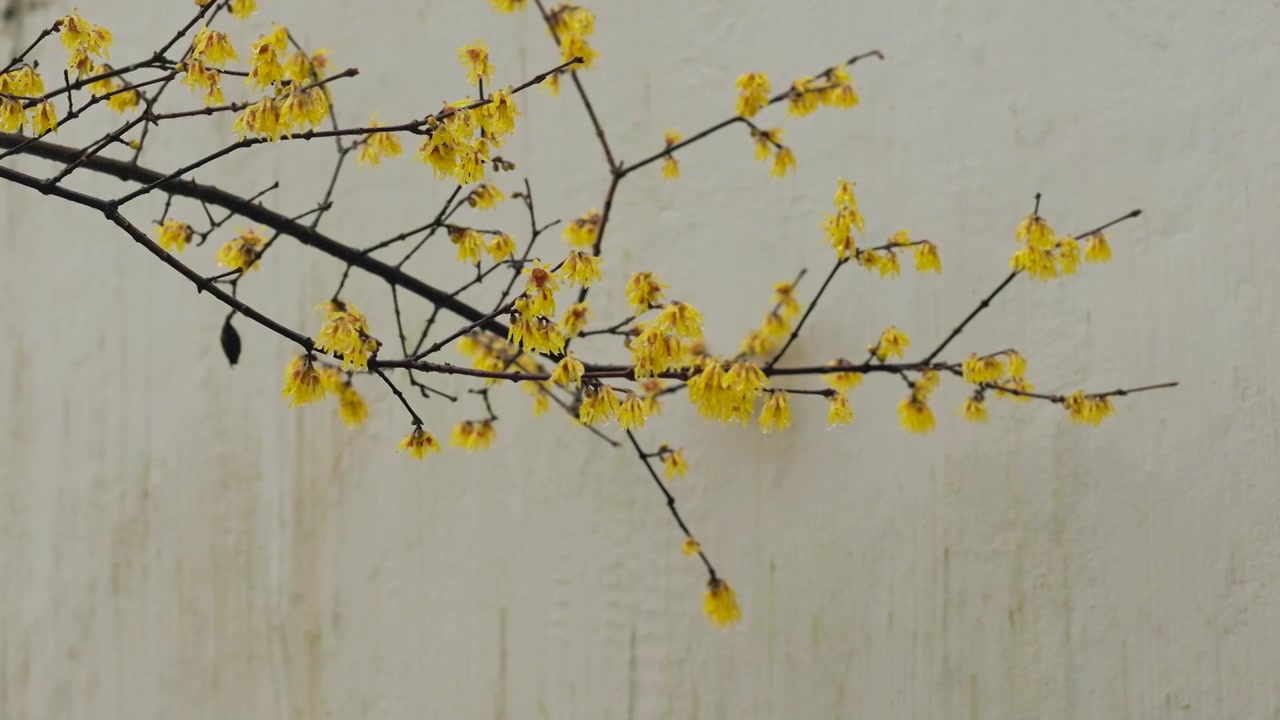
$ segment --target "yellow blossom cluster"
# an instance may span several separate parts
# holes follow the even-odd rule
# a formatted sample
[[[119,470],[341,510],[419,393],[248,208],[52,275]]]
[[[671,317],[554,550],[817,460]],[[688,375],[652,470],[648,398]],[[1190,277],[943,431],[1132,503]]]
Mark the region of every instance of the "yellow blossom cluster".
[[[688,382],[688,397],[702,416],[725,424],[739,423],[745,426],[753,416],[755,400],[764,391],[770,388],[770,381],[758,364],[743,360],[728,362],[708,356],[697,359],[693,365]],[[779,410],[776,406],[772,412]]]
[[[42,98],[46,92],[43,80],[37,71],[30,65],[23,66],[0,75],[0,130],[7,132],[19,132],[29,121],[34,135],[38,136],[57,129],[57,118],[55,109],[50,101],[44,100],[37,104],[34,112],[29,118],[22,98]]]
[[[708,583],[707,589],[704,595],[704,613],[714,627],[726,627],[737,623],[741,618],[741,611],[734,591],[725,580],[714,576]]]
[[[1078,391],[1063,399],[1062,404],[1067,411],[1072,422],[1079,424],[1098,425],[1106,418],[1115,412],[1109,397],[1101,395],[1087,395],[1082,391]]]
[[[584,249],[589,249],[593,247],[599,232],[602,222],[602,216],[597,210],[593,209],[583,215],[569,222],[562,232],[562,236],[571,246]]]
[[[765,316],[761,326],[750,331],[740,348],[740,352],[745,355],[763,357],[774,351],[778,345],[786,339],[792,330],[792,323],[801,310],[801,305],[795,297],[795,283],[787,282],[774,285],[773,308]]]
[[[340,416],[347,427],[354,427],[364,422],[368,415],[368,408],[363,398],[348,380],[344,382],[340,369],[327,365],[317,367],[313,357],[310,353],[294,357],[286,368],[283,397],[291,398],[290,406],[295,406],[320,400],[330,394],[337,397]]]
[[[402,146],[396,134],[392,132],[374,132],[366,135],[360,142],[360,148],[357,161],[362,165],[373,167],[378,166],[383,159],[397,157],[402,154]],[[370,118],[369,128],[385,127],[384,123],[378,122],[376,113]]]
[[[245,230],[222,246],[217,253],[215,260],[219,265],[245,272],[260,269],[258,261],[265,247],[269,241],[261,236],[254,230]]]
[[[588,9],[568,3],[559,3],[550,9],[547,17],[549,30],[557,40],[560,46],[562,62],[567,62],[576,57],[582,58],[581,68],[590,68],[598,54],[586,39],[594,33],[594,16]]]
[[[471,192],[468,196],[467,201],[470,206],[479,210],[486,211],[495,209],[498,203],[503,202],[506,198],[504,193],[499,188],[492,184],[482,183],[473,188]]]
[[[229,8],[232,15],[237,19],[244,20],[248,19],[256,10],[256,0],[231,0]]]
[[[847,109],[856,106],[859,102],[859,98],[852,85],[851,77],[846,67],[842,65],[833,68],[818,77],[805,77],[794,81],[787,95],[788,107],[788,114],[799,117],[805,116],[817,110],[819,106],[823,106]]]
[[[665,144],[668,151],[663,160],[662,171],[663,178],[669,180],[679,179],[679,165],[677,160],[670,152],[671,148],[681,142],[682,137],[679,133],[673,130],[667,130],[664,135]]]
[[[921,379],[912,383],[912,392],[899,404],[898,411],[899,419],[904,428],[914,433],[926,433],[935,428],[935,419],[932,412],[927,403],[928,398],[933,388],[930,382]]]
[[[682,449],[673,449],[664,443],[659,447],[658,454],[662,457],[664,468],[664,475],[667,479],[682,478],[686,476],[689,468],[688,463],[684,456]]]
[[[182,253],[191,241],[194,231],[191,226],[183,222],[171,219],[166,221],[156,228],[158,244],[167,251]]]
[[[528,0],[489,0],[491,6],[498,12],[508,14],[524,10]]]
[[[853,188],[857,184],[840,177],[837,183],[837,188],[834,198],[836,213],[828,216],[822,226],[825,231],[828,241],[836,251],[837,259],[844,260],[852,258],[859,252],[853,233],[854,229],[860,234],[865,231],[865,219],[859,210]]]
[[[370,335],[367,318],[351,304],[335,299],[320,306],[325,317],[315,343],[316,350],[327,353],[341,359],[343,370],[353,369],[364,370],[368,368],[368,360],[380,347],[379,341]]]
[[[496,430],[492,419],[487,419],[482,421],[464,421],[455,426],[450,435],[450,445],[460,447],[469,452],[488,448],[496,436]]]
[[[102,66],[92,59],[95,56],[105,59],[109,58],[109,49],[113,41],[111,31],[84,20],[76,10],[59,21],[61,26],[60,39],[64,47],[69,52],[68,68],[75,71],[77,80],[83,80],[103,72]]]
[[[1073,275],[1077,270],[1081,260],[1081,249],[1078,240],[1070,235],[1058,236],[1044,218],[1034,213],[1021,221],[1016,230],[1016,238],[1021,247],[1015,252],[1010,261],[1011,268],[1019,272],[1025,272],[1036,280],[1047,281],[1063,275]],[[1091,263],[1107,262],[1112,254],[1106,236],[1101,232],[1095,232],[1088,236],[1083,261]]]
[[[413,430],[403,438],[398,447],[397,452],[407,452],[413,457],[420,460],[425,459],[430,453],[439,453],[443,451],[442,447],[431,433],[423,429],[420,424],[415,424]]]
[[[295,406],[323,399],[327,389],[319,371],[315,367],[313,357],[309,354],[296,356],[286,368],[284,389],[281,396],[291,399],[290,405]]]
[[[891,356],[903,358],[906,349],[910,348],[911,344],[909,337],[894,326],[890,326],[883,331],[877,343],[867,349],[883,362]]]
[[[454,178],[460,185],[482,181],[485,176],[485,165],[490,162],[490,147],[500,147],[504,137],[513,131],[519,112],[509,89],[495,91],[485,104],[474,107],[475,101],[466,99],[447,104],[439,114],[429,117],[427,123],[429,135],[419,146],[417,157],[420,162],[431,165],[438,178]]]

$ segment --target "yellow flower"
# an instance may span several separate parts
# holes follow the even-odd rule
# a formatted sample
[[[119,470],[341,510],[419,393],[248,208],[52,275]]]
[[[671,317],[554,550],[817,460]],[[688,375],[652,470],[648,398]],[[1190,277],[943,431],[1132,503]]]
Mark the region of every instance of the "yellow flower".
[[[1077,391],[1063,400],[1062,405],[1068,411],[1071,421],[1078,424],[1098,425],[1107,417],[1115,412],[1109,397],[1084,395],[1083,391]]]
[[[775,430],[782,430],[788,428],[791,422],[791,414],[788,401],[788,395],[785,391],[775,390],[770,395],[769,399],[762,408],[759,418],[759,425],[763,433],[769,433]]]
[[[491,6],[498,12],[508,14],[518,11],[524,10],[526,5],[527,0],[489,0]]]
[[[878,255],[878,262],[875,264],[881,278],[889,276],[900,277],[900,267],[897,255],[892,249],[887,249]]]
[[[923,399],[919,397],[919,393],[914,391],[901,402],[898,408],[898,413],[902,426],[913,433],[926,433],[934,429],[935,425],[934,417],[930,409]]]
[[[487,159],[487,142],[482,138],[473,143],[461,143],[456,147],[457,155],[456,163],[454,167],[454,176],[459,184],[464,185],[484,179],[484,163]]]
[[[793,153],[789,147],[781,147],[776,152],[773,163],[770,169],[770,177],[776,178],[780,178],[784,177],[789,169],[794,170],[796,167],[796,163]]]
[[[602,279],[600,268],[601,260],[597,257],[582,251],[575,250],[570,252],[564,261],[559,272],[562,278],[571,283],[575,283],[585,288]]]
[[[562,38],[561,45],[561,63],[568,62],[576,57],[582,58],[581,67],[585,69],[592,66],[597,56],[597,52],[590,45],[585,38],[577,34],[571,34]]]
[[[845,109],[853,107],[859,103],[859,98],[851,83],[851,77],[844,65],[833,69],[827,74],[828,84],[820,93],[820,100],[825,105]]]
[[[458,147],[447,125],[442,123],[434,126],[430,135],[420,144],[417,154],[417,159],[424,164],[430,164],[433,168],[434,174],[439,178],[449,177],[454,172],[457,161]]]
[[[230,5],[230,11],[235,18],[242,20],[248,19],[257,9],[255,0],[231,0]]]
[[[224,100],[221,84],[221,74],[217,69],[205,67],[199,60],[192,60],[184,63],[185,75],[182,82],[192,90],[205,90],[205,106],[221,105]]]
[[[800,117],[810,114],[818,108],[819,96],[812,90],[818,85],[811,76],[794,81],[789,92],[787,114]]]
[[[112,42],[112,35],[107,29],[85,21],[76,10],[60,20],[61,26],[60,38],[65,48],[69,51],[73,51],[78,48],[95,55],[106,58],[110,55],[108,49]]]
[[[477,111],[479,123],[492,139],[499,139],[513,131],[515,127],[515,118],[521,115],[511,95],[511,87],[507,89],[494,92],[488,104],[480,107]]]
[[[635,327],[636,337],[627,339],[626,346],[632,351],[635,377],[640,378],[651,377],[655,374],[664,371],[677,364],[682,351],[682,347],[677,337],[669,334],[655,323],[648,325],[639,322]]]
[[[1026,217],[1018,226],[1016,230],[1017,240],[1031,247],[1042,250],[1049,250],[1054,246],[1056,235],[1045,219],[1035,214]]]
[[[363,423],[368,415],[368,407],[359,392],[351,384],[344,384],[339,391],[339,410],[340,416],[347,427],[354,427]]]
[[[45,88],[41,76],[29,65],[24,65],[18,69],[0,75],[0,93],[28,97],[39,97],[45,95]]]
[[[283,132],[287,132],[287,128],[281,125],[280,111],[274,99],[269,96],[264,96],[261,100],[247,107],[242,111],[233,124],[233,130],[243,138],[251,134],[260,137],[264,137],[273,141],[277,140]]]
[[[683,541],[681,549],[683,556],[690,557],[697,555],[701,552],[701,547],[699,542],[691,536],[687,536]]]
[[[961,413],[966,420],[972,422],[988,422],[988,414],[983,401],[979,396],[972,396],[966,400],[961,409]]]
[[[319,373],[314,366],[311,356],[307,354],[295,357],[287,367],[285,377],[285,385],[281,397],[292,398],[289,406],[293,407],[324,398],[326,390]]]
[[[223,32],[212,30],[205,26],[198,31],[192,42],[191,58],[200,61],[203,65],[224,68],[228,62],[238,62],[239,58],[227,35]]]
[[[1019,272],[1027,272],[1035,279],[1043,282],[1058,277],[1058,272],[1055,256],[1051,250],[1043,249],[1031,245],[1027,245],[1019,249],[1010,260],[1011,268]]]
[[[1102,263],[1106,262],[1110,259],[1112,254],[1106,236],[1102,233],[1096,233],[1088,237],[1084,259],[1089,263]]]
[[[700,313],[690,304],[677,300],[666,305],[659,313],[655,321],[655,325],[664,332],[671,333],[683,338],[695,339],[703,337],[702,323],[703,319]]]
[[[663,455],[664,475],[668,480],[677,477],[682,478],[686,476],[689,467],[681,449],[666,449]]]
[[[857,204],[853,189],[857,184],[844,178],[838,178],[837,189],[834,198],[834,204],[837,209],[846,208],[857,210]],[[858,229],[861,231],[861,224]]]
[[[755,146],[755,159],[758,161],[763,161],[769,158],[775,148],[780,146],[780,139],[783,133],[782,128],[776,128],[759,131],[753,128],[751,133]]]
[[[491,420],[487,419],[479,422],[465,421],[456,426],[451,433],[450,442],[451,446],[459,446],[471,453],[476,450],[488,449],[496,435],[496,430]]]
[[[1081,257],[1081,250],[1079,244],[1076,239],[1070,236],[1064,236],[1058,240],[1057,247],[1059,261],[1061,265],[1061,271],[1063,275],[1072,275],[1076,273],[1080,263]]]
[[[584,249],[588,249],[593,247],[599,231],[600,224],[602,220],[601,215],[594,209],[569,223],[563,231],[563,237],[570,245]]]
[[[737,115],[749,118],[755,116],[768,102],[771,88],[769,80],[765,73],[747,73],[740,76],[735,83],[739,92],[735,111]]]
[[[875,348],[875,355],[882,361],[893,355],[903,359],[905,349],[910,348],[910,339],[893,325],[884,330]]]
[[[621,403],[617,411],[617,415],[620,427],[625,430],[641,428],[645,424],[644,404],[640,397],[632,391],[628,391],[625,398]]]
[[[712,626],[719,627],[728,627],[740,621],[741,613],[735,593],[726,581],[714,576],[709,582],[704,596],[703,609],[705,614]]]
[[[625,288],[625,293],[630,307],[635,314],[640,314],[648,310],[650,306],[660,304],[664,298],[663,291],[667,286],[661,283],[649,272],[639,272],[632,275]]]
[[[552,383],[565,386],[580,383],[585,369],[584,365],[570,353],[564,356],[557,364],[549,379]]]
[[[386,132],[376,132],[366,135],[362,143],[358,157],[358,161],[361,165],[378,166],[383,158],[397,157],[402,154],[402,147],[398,138],[394,133]],[[384,126],[378,120],[375,112],[370,121],[369,127],[374,128]]]
[[[53,104],[48,101],[43,101],[37,107],[35,112],[31,118],[32,133],[37,137],[41,136],[51,131],[56,133],[58,124],[56,113]]]
[[[495,208],[496,204],[505,200],[505,194],[497,187],[490,184],[480,184],[475,187],[470,194],[467,199],[469,205],[480,210],[491,210]]]
[[[554,295],[560,289],[557,279],[550,271],[550,266],[535,263],[521,272],[529,277],[526,285],[525,296],[527,303],[524,307],[523,313],[530,317],[541,315],[547,317],[554,317],[556,306]]]
[[[861,373],[845,371],[840,372],[829,373],[825,375],[826,382],[834,389],[842,393],[854,389],[862,383],[863,377]],[[854,364],[846,359],[842,358],[829,362],[827,366],[838,367],[846,367]]]
[[[273,23],[272,30],[268,35],[262,36],[271,46],[277,54],[283,54],[288,49],[289,41],[289,32],[286,26]]]
[[[352,304],[339,301],[330,301],[326,308],[326,318],[317,337],[315,346],[318,351],[342,357],[344,371],[350,368],[367,369],[369,353],[376,350],[378,346],[377,341],[369,335],[367,320]]]
[[[304,90],[296,86],[284,95],[283,101],[278,104],[280,129],[287,132],[296,129],[300,130],[308,126],[313,129],[322,123],[329,110],[328,99],[324,92],[319,88]]]
[[[922,399],[927,399],[930,394],[940,385],[940,376],[938,372],[934,370],[925,370],[915,384],[917,391]]]
[[[674,180],[679,178],[680,174],[678,161],[673,157],[669,155],[664,158],[662,166],[662,178],[669,180]]]
[[[852,423],[853,419],[853,412],[847,396],[842,393],[837,393],[829,396],[828,419],[829,426],[843,425]]]
[[[495,70],[489,60],[488,48],[478,39],[474,44],[461,47],[458,52],[460,62],[467,70],[468,83],[476,87],[480,81],[491,82]]]
[[[438,453],[442,452],[442,448],[432,434],[422,429],[420,425],[415,425],[413,431],[401,440],[396,452],[408,451],[416,459],[423,460],[429,454],[433,452]]]
[[[139,104],[140,100],[138,92],[134,88],[120,92],[116,92],[107,99],[107,106],[117,113],[123,113],[130,109],[136,108]]]
[[[575,304],[568,308],[561,320],[561,325],[565,334],[570,337],[578,335],[585,327],[588,319],[591,315],[586,302]]]
[[[793,283],[788,282],[774,284],[774,291],[773,302],[779,309],[784,318],[791,318],[798,314],[801,309],[801,305],[795,298],[795,287]]]
[[[586,8],[562,2],[553,7],[549,14],[550,27],[549,31],[555,36],[577,35],[585,37],[591,35],[594,30],[594,15]]]
[[[261,36],[251,45],[250,54],[250,71],[246,81],[246,85],[258,89],[265,89],[284,79],[284,69],[280,62],[276,38],[269,36]]]
[[[583,424],[592,425],[599,423],[608,423],[619,411],[619,402],[613,389],[606,385],[597,387],[591,386],[584,388],[584,397],[579,409],[579,419]]]
[[[258,259],[269,240],[260,237],[254,230],[245,230],[221,247],[214,260],[220,265],[230,268],[235,268],[245,272],[259,269]]]
[[[500,262],[514,256],[516,249],[514,241],[510,236],[505,233],[497,233],[491,240],[485,250],[495,262]]]
[[[457,246],[457,260],[470,265],[477,265],[480,261],[481,255],[484,250],[484,243],[483,236],[475,230],[470,228],[453,227],[448,230],[450,241]]]
[[[1027,361],[1022,355],[1015,351],[1011,351],[1006,354],[1008,365],[1008,373],[1011,378],[1020,379],[1025,378]]]
[[[940,274],[942,269],[940,258],[935,245],[929,241],[925,241],[921,244],[916,246],[914,254],[915,264],[916,270],[922,273],[931,271]]]
[[[167,220],[162,225],[157,227],[158,237],[158,244],[167,251],[182,253],[190,242],[194,232],[192,228],[185,223],[174,220]]]
[[[962,364],[963,377],[965,381],[973,384],[992,383],[998,381],[1004,377],[1005,372],[1003,364],[998,356],[979,357],[975,354],[971,354]]]

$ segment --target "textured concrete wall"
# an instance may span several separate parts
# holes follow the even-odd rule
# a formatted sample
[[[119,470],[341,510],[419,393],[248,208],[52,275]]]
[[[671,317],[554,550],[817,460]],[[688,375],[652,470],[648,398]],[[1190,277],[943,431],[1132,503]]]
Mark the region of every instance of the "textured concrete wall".
[[[728,348],[765,312],[769,284],[830,263],[817,226],[838,175],[856,179],[873,237],[907,227],[942,246],[945,275],[879,283],[854,268],[840,277],[792,359],[810,363],[857,351],[891,322],[929,346],[1003,276],[1015,226],[1038,189],[1059,230],[1079,230],[1139,206],[1147,212],[1115,233],[1115,261],[1049,287],[1020,282],[953,347],[957,355],[1015,345],[1027,354],[1037,386],[1051,391],[1183,379],[1181,389],[1124,401],[1102,430],[1076,428],[1050,406],[999,406],[985,428],[960,423],[958,387],[939,390],[939,431],[922,439],[900,431],[893,415],[901,384],[873,381],[854,393],[854,428],[826,431],[821,408],[798,402],[795,431],[769,437],[704,425],[679,401],[643,437],[685,444],[695,472],[674,488],[697,534],[740,593],[746,619],[728,633],[710,630],[699,612],[702,572],[678,553],[679,536],[638,463],[553,415],[534,423],[522,392],[499,396],[500,442],[488,455],[444,454],[422,465],[390,452],[406,428],[400,408],[373,385],[371,421],[348,433],[330,410],[290,410],[277,397],[287,344],[246,324],[243,364],[231,371],[216,348],[221,309],[94,215],[13,187],[1,192],[0,349],[0,718],[448,717],[545,718],[1260,718],[1280,715],[1280,507],[1277,294],[1280,107],[1274,95],[1279,21],[1275,2],[913,2],[597,1],[600,66],[584,78],[623,160],[653,151],[667,126],[689,133],[727,115],[736,74],[756,68],[783,80],[873,47],[890,57],[856,70],[863,107],[785,123],[800,162],[797,177],[771,182],[742,133],[728,132],[682,153],[684,180],[664,185],[653,171],[624,184],[609,235],[606,296],[616,310],[625,273],[651,268],[708,316],[713,347]],[[517,82],[555,61],[534,16],[496,17],[483,1],[263,2],[260,20],[236,30],[240,46],[275,17],[361,75],[335,91],[344,120],[411,118],[465,92],[453,49],[479,36],[490,42],[503,82]],[[532,179],[542,218],[572,217],[601,202],[606,175],[581,107],[569,96],[530,95],[508,153]],[[427,218],[448,190],[409,159],[345,178],[327,232],[362,245]],[[314,201],[328,168],[328,147],[301,144],[241,152],[197,177],[249,193],[280,179],[273,206],[295,213]],[[246,299],[310,332],[341,268],[286,241],[245,288]],[[120,61],[183,22],[191,4],[93,0],[82,9],[117,32]],[[157,135],[144,160],[168,168],[226,142],[228,118]],[[2,35],[9,54],[64,8],[40,5],[7,15]],[[391,336],[385,286],[358,280],[349,294]],[[437,401],[419,406],[438,432],[479,409]],[[417,269],[438,280],[454,270],[445,246]],[[119,184],[85,175],[73,186],[118,193]],[[212,271],[212,246],[185,257]],[[131,216],[145,224],[160,208],[141,202]],[[515,210],[491,221],[524,228]]]

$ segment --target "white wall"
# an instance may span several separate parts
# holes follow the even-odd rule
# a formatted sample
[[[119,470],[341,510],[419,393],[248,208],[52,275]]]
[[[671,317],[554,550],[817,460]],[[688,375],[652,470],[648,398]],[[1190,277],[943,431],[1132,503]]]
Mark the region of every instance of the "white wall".
[[[730,632],[712,631],[700,615],[701,569],[678,553],[680,538],[638,462],[553,415],[534,423],[523,392],[500,394],[500,443],[486,455],[444,454],[422,465],[391,452],[407,426],[393,399],[366,382],[374,410],[367,426],[348,433],[330,408],[291,410],[277,397],[288,345],[242,322],[244,362],[230,371],[216,346],[222,310],[95,215],[14,187],[4,190],[0,308],[0,718],[535,717],[560,718],[1262,718],[1280,713],[1280,507],[1277,294],[1280,107],[1274,96],[1279,19],[1275,2],[895,2],[596,2],[601,63],[584,77],[620,157],[633,160],[657,148],[667,126],[690,133],[727,115],[739,72],[764,69],[780,82],[873,47],[890,58],[855,69],[863,107],[785,123],[801,166],[796,178],[771,182],[743,134],[731,131],[684,152],[682,181],[665,185],[655,170],[624,183],[608,238],[606,296],[616,309],[626,273],[651,268],[708,316],[713,347],[728,349],[765,312],[770,284],[831,262],[817,227],[839,175],[856,179],[873,237],[906,227],[942,246],[945,275],[876,282],[855,268],[841,275],[792,360],[813,363],[860,349],[890,322],[930,346],[1005,274],[1015,226],[1037,189],[1060,231],[1080,230],[1139,206],[1146,214],[1114,233],[1115,261],[1049,287],[1020,282],[956,343],[953,356],[1014,345],[1026,353],[1037,386],[1053,391],[1183,380],[1181,389],[1119,401],[1117,416],[1099,430],[1076,428],[1053,406],[999,406],[987,427],[966,426],[953,412],[964,392],[953,384],[939,391],[939,431],[922,439],[899,430],[894,415],[901,384],[871,381],[852,396],[859,417],[852,429],[826,431],[822,407],[799,402],[795,430],[777,437],[707,426],[680,400],[643,437],[686,445],[695,472],[674,488],[697,534],[741,596],[746,619]],[[556,60],[534,16],[498,17],[482,2],[262,2],[263,16],[235,36],[241,47],[272,18],[362,73],[335,90],[344,122],[417,116],[466,92],[453,49],[480,36],[490,43],[503,82],[517,82]],[[572,217],[601,202],[606,174],[581,106],[570,94],[529,96],[509,154],[532,179],[542,218]],[[326,232],[359,246],[426,219],[448,190],[410,159],[346,177]],[[274,207],[298,213],[314,202],[330,162],[326,143],[241,152],[197,178],[250,193],[279,178]],[[288,242],[246,284],[246,299],[310,333],[341,268]],[[122,63],[183,22],[192,5],[95,0],[81,9],[116,32]],[[168,169],[226,141],[230,118],[160,132],[143,159]],[[361,280],[348,297],[371,310],[375,330],[393,337],[385,285]],[[64,8],[38,7],[3,27],[9,54]],[[437,401],[418,406],[439,434],[479,408]],[[443,243],[419,271],[437,280],[456,270]],[[118,193],[118,184],[85,175],[74,186]],[[212,245],[184,257],[212,272]],[[145,225],[160,208],[139,202],[131,216]],[[524,232],[515,210],[490,221]]]

